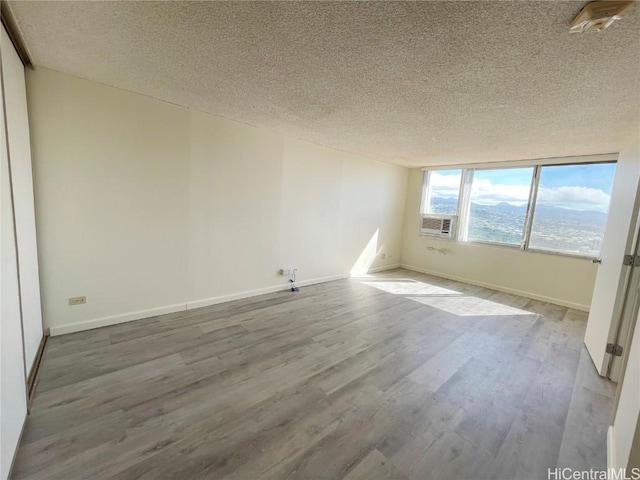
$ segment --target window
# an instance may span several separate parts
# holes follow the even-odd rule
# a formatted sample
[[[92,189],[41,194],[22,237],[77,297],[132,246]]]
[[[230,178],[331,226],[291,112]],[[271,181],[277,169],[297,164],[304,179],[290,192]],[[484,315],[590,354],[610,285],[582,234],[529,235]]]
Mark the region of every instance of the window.
[[[599,256],[606,222],[616,162],[560,165],[540,165],[521,167],[444,170],[425,171],[422,210],[423,218],[421,234],[464,241],[489,243],[514,247],[526,250],[542,251],[588,257]],[[455,216],[456,227],[449,236],[435,228],[425,228],[425,222],[435,222],[429,217]]]
[[[613,177],[615,172],[615,163],[549,166],[541,167],[540,180],[533,218],[529,247],[533,249],[590,256],[599,256],[606,223]]]
[[[471,188],[467,240],[497,243],[520,246],[522,242],[533,175],[533,167],[519,168],[480,170],[474,170]]]
[[[425,179],[427,186],[425,190],[424,200],[422,212],[427,214],[444,215],[456,215],[458,211],[458,207],[462,173],[461,169],[455,170],[447,170],[426,172]]]

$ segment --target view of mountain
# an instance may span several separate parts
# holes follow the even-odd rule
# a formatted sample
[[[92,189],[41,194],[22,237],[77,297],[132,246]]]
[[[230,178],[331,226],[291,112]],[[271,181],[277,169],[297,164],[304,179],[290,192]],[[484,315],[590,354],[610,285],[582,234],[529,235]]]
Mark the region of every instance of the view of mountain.
[[[606,213],[595,211],[585,211],[560,208],[548,205],[536,205],[530,244],[531,249],[549,250],[588,256],[598,256],[607,218]],[[487,205],[472,203],[470,212],[468,237],[469,241],[483,241],[519,245],[521,241],[527,205],[513,205],[509,203],[500,203],[493,205]],[[446,214],[455,214],[457,202],[455,198],[439,197],[432,197],[431,206],[433,213]]]

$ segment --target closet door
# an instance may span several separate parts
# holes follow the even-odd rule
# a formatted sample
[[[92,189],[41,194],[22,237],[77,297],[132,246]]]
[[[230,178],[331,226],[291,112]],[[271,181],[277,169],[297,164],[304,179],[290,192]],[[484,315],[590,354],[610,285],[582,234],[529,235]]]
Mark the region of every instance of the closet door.
[[[16,243],[6,132],[3,88],[0,88],[0,97],[2,108],[0,119],[0,279],[0,451],[0,478],[7,478],[19,439],[27,411],[25,366],[20,311],[20,300]],[[4,59],[8,39],[3,28],[0,39],[0,51]],[[0,69],[0,79],[4,78],[4,72]]]
[[[37,250],[32,168],[24,66],[4,30],[2,52],[2,65],[4,80],[4,92],[8,143],[16,234],[25,354],[26,376],[31,372],[43,335]]]

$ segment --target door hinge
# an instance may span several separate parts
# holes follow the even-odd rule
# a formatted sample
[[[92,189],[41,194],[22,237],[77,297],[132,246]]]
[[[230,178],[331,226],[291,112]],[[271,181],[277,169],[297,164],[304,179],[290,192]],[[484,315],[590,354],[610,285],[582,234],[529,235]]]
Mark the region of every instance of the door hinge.
[[[623,348],[622,346],[613,344],[612,343],[608,343],[606,347],[606,352],[615,356],[622,356]]]
[[[624,256],[623,261],[623,265],[626,266],[630,266],[639,267],[640,265],[640,256],[638,255],[636,255],[628,254]]]

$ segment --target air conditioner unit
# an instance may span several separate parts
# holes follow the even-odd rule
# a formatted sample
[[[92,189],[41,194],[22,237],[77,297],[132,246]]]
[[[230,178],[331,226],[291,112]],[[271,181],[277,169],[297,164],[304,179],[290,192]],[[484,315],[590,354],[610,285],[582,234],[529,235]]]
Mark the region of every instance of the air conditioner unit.
[[[438,215],[425,215],[422,219],[421,229],[420,234],[426,236],[452,239],[455,231],[455,225],[457,216],[453,215],[446,216]]]

